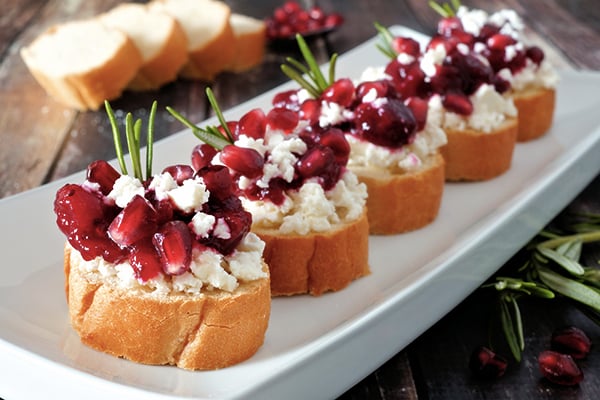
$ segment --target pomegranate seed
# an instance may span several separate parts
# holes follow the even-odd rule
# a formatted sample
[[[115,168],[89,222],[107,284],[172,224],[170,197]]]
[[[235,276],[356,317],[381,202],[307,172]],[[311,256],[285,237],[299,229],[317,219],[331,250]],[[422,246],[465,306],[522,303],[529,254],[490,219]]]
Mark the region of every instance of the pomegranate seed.
[[[302,10],[301,6],[295,1],[286,1],[282,7],[283,11],[289,15],[290,14],[294,14]]]
[[[419,62],[414,62],[407,65],[401,63],[397,60],[393,60],[385,67],[385,73],[391,77],[395,89],[401,98],[407,98],[422,95],[425,78],[425,74],[420,67]]]
[[[298,91],[294,89],[295,90],[290,90],[278,93],[274,97],[272,101],[272,105],[276,108],[287,108],[291,110],[297,110],[299,106],[298,99],[298,94],[297,96]]]
[[[323,173],[329,164],[335,162],[335,156],[333,151],[331,148],[322,146],[315,146],[305,152],[297,163],[296,168],[299,174],[303,177],[308,179],[309,178],[318,176]]]
[[[248,112],[239,119],[237,126],[237,135],[244,135],[251,138],[258,139],[263,138],[266,130],[266,117],[264,113],[261,109],[257,108]]]
[[[489,48],[493,50],[505,50],[507,46],[515,44],[516,40],[510,36],[503,34],[497,33],[487,39],[486,43]]]
[[[320,144],[329,148],[331,148],[334,154],[336,162],[341,165],[346,165],[349,157],[350,151],[350,146],[347,140],[343,131],[337,128],[330,128],[320,135]]]
[[[446,53],[450,53],[452,51],[456,49],[457,45],[461,43],[457,37],[451,36],[448,37],[439,35],[434,35],[426,47],[427,50],[435,48],[440,45],[444,46]]]
[[[551,382],[560,385],[571,386],[579,384],[583,379],[583,373],[570,355],[558,353],[558,352],[548,350],[541,353],[538,358],[539,366],[542,375]]]
[[[271,129],[276,130],[281,130],[286,133],[290,132],[298,125],[299,117],[297,113],[293,111],[286,108],[276,107],[269,111],[266,117],[267,118],[267,122]]]
[[[420,53],[420,44],[415,40],[411,38],[407,37],[395,37],[392,41],[391,46],[393,50],[394,50],[396,54],[400,54],[404,53],[410,55],[414,57],[418,57]]]
[[[392,148],[400,147],[412,141],[416,132],[416,121],[413,114],[403,102],[397,99],[388,99],[388,101],[377,107],[371,103],[363,103],[357,106],[355,110],[356,132],[359,136],[375,144]]]
[[[439,20],[437,28],[437,32],[442,35],[447,36],[453,36],[456,30],[463,31],[463,26],[461,20],[457,17],[444,17]]]
[[[494,86],[496,91],[500,93],[504,93],[511,89],[511,84],[507,81],[503,79],[498,76],[493,76],[491,84],[492,82]]]
[[[144,282],[159,276],[162,270],[162,264],[160,260],[159,255],[151,241],[152,240],[144,240],[134,244],[129,255],[129,262],[133,269],[136,278]]]
[[[575,359],[584,359],[590,351],[591,345],[591,341],[587,335],[580,329],[571,325],[570,327],[561,328],[553,332],[551,339],[551,345],[552,349],[561,353],[569,355]]]
[[[176,182],[180,185],[187,179],[193,178],[194,174],[194,170],[191,166],[182,164],[178,164],[170,166],[163,169],[162,173],[168,173],[174,178]]]
[[[236,121],[227,121],[226,123],[227,127],[232,134],[235,135],[236,130],[237,132],[237,128],[238,122]],[[224,136],[222,137],[228,138],[228,134],[224,131],[226,130],[221,126],[218,127],[219,132]],[[235,136],[234,139],[236,139]]]
[[[545,56],[543,50],[537,46],[532,46],[526,49],[526,56],[534,62],[535,64],[540,65],[544,59]]]
[[[230,254],[238,245],[250,229],[252,221],[251,214],[243,209],[239,198],[235,197],[230,197],[228,201],[231,205],[224,210],[218,210],[213,213],[217,219],[222,218],[229,228],[229,238],[225,239],[212,236],[199,239],[200,243],[213,248],[225,255]]]
[[[203,143],[195,146],[192,152],[191,159],[193,168],[198,171],[210,165],[213,159],[217,153],[217,150],[208,144]]]
[[[375,91],[375,97],[393,97],[395,93],[392,85],[389,80],[379,80],[377,81],[363,82],[358,85],[356,89],[356,96],[358,99],[362,99],[368,94],[372,91]]]
[[[321,113],[321,102],[315,99],[307,99],[301,104],[299,112],[299,118],[303,120],[309,121],[309,124],[312,125],[316,124],[319,120]]]
[[[469,363],[469,368],[476,377],[488,379],[498,378],[504,375],[508,364],[505,358],[497,354],[489,348],[482,346],[480,346],[472,352]]]
[[[251,148],[245,148],[232,145],[226,145],[220,153],[220,160],[229,168],[242,175],[250,178],[254,178],[262,174],[262,169],[264,165],[264,159],[257,151]]]
[[[221,201],[233,195],[233,182],[229,170],[224,166],[217,165],[213,166],[209,166],[198,173],[204,181],[206,186],[210,193],[209,202],[214,198]]]
[[[323,24],[325,28],[335,28],[339,26],[344,23],[344,19],[340,14],[334,13],[327,15],[326,17]]]
[[[283,10],[284,9],[278,8],[274,10],[273,18],[276,23],[283,24],[287,23],[288,19],[288,14]]]
[[[427,119],[428,109],[428,103],[426,100],[416,97],[412,97],[407,99],[405,103],[412,112],[415,118],[417,125],[417,131],[422,131],[425,127]]]
[[[154,203],[154,208],[156,211],[156,221],[157,225],[161,225],[170,220],[173,219],[174,211],[173,205],[169,199],[165,199]]]
[[[317,22],[323,22],[325,18],[326,14],[325,13],[321,8],[317,6],[314,6],[310,8],[309,13],[311,19]]]
[[[112,189],[115,182],[120,176],[119,172],[114,169],[109,163],[103,160],[97,160],[88,165],[86,177],[88,181],[96,183],[100,185],[100,190],[104,195],[108,195]]]
[[[159,255],[164,273],[168,275],[178,275],[182,274],[188,270],[191,262],[192,252],[192,235],[186,223],[179,220],[166,222],[153,236],[152,241]]]
[[[472,103],[470,101],[464,94],[454,93],[449,93],[444,96],[442,102],[443,106],[448,110],[456,113],[462,115],[469,115],[472,113],[473,109]]]
[[[343,78],[336,81],[326,88],[321,95],[321,99],[326,101],[336,103],[344,107],[348,107],[352,104],[354,100],[355,88],[353,82],[347,78]]]
[[[117,215],[108,228],[108,234],[113,241],[122,247],[129,246],[138,241],[152,234],[157,228],[157,213],[149,202],[142,196],[136,195],[122,211]]]
[[[477,40],[483,42],[487,41],[487,39],[496,34],[500,32],[500,27],[492,24],[487,23],[485,24],[484,24],[480,30]]]

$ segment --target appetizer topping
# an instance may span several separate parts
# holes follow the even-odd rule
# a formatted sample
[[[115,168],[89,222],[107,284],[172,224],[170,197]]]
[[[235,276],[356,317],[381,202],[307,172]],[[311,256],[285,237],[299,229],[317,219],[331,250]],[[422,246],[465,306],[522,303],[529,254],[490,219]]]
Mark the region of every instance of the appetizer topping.
[[[343,17],[337,13],[325,13],[320,7],[315,5],[307,9],[302,8],[298,2],[290,0],[285,2],[282,6],[275,9],[272,16],[266,19],[267,29],[267,37],[272,40],[275,39],[288,39],[293,38],[295,34],[310,35],[319,33],[336,28],[341,25],[344,21]]]
[[[201,280],[193,285],[199,289],[203,282],[193,271],[195,256],[209,251],[218,261],[215,268],[223,269],[222,273],[229,275],[227,260],[235,256],[238,246],[245,240],[253,220],[239,200],[228,171],[225,167],[205,165],[197,171],[186,165],[171,165],[155,176],[151,175],[152,127],[156,106],[155,102],[150,113],[146,176],[143,177],[140,158],[140,121],[133,122],[128,113],[126,134],[135,176],[127,175],[118,129],[111,107],[106,102],[106,108],[112,123],[118,157],[124,174],[120,174],[106,161],[95,161],[89,165],[85,182],[81,185],[67,184],[58,190],[54,204],[58,227],[67,237],[69,243],[89,265],[90,270],[97,271],[101,264],[104,271],[111,269],[121,277],[128,276],[123,267],[129,265],[129,274],[140,284],[156,285],[158,281],[172,285],[174,277],[191,274]],[[235,156],[236,161],[248,159],[254,168],[254,158]],[[258,262],[248,267],[262,271],[262,264]],[[231,289],[237,285],[236,276],[230,276],[235,285],[226,285]],[[197,264],[196,269],[204,268]]]

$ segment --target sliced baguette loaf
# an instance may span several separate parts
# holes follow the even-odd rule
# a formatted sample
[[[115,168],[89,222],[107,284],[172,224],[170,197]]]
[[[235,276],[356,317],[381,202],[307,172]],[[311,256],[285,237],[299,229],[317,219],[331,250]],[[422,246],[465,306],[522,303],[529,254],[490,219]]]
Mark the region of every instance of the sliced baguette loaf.
[[[234,57],[230,65],[227,66],[227,70],[233,72],[242,72],[251,69],[262,62],[264,55],[266,43],[266,25],[264,21],[244,15],[234,13],[231,16],[230,21],[233,31],[235,39],[235,50]]]
[[[111,27],[123,31],[134,43],[142,56],[142,65],[136,76],[128,85],[131,90],[149,90],[156,89],[163,85],[176,79],[180,70],[187,61],[188,54],[187,49],[187,38],[179,23],[168,14],[153,12],[145,5],[134,3],[124,3],[99,16],[102,22]]]
[[[360,181],[366,184],[368,194],[367,205],[370,234],[384,235],[401,233],[421,228],[430,223],[437,217],[441,203],[444,188],[445,178],[444,159],[438,152],[425,158],[421,167],[415,171],[396,173],[389,170],[380,168],[351,166],[351,170],[356,173]]]
[[[269,319],[271,301],[268,277],[250,282],[244,282],[232,293],[218,290],[206,291],[196,295],[161,295],[124,289],[108,282],[93,282],[87,278],[81,264],[85,262],[78,252],[66,245],[64,266],[67,299],[72,326],[79,335],[83,343],[97,350],[143,364],[172,365],[191,370],[205,370],[222,368],[235,364],[251,357],[263,343]],[[269,270],[264,264],[263,271]]]
[[[518,111],[518,129],[517,142],[524,142],[538,138],[545,134],[550,128],[552,124],[555,106],[556,91],[552,88],[536,87],[529,87],[522,90],[515,91],[511,93],[515,106]]]
[[[500,126],[491,132],[487,133],[468,128],[460,130],[445,128],[448,141],[440,150],[446,162],[446,180],[453,181],[479,181],[491,179],[504,173],[510,168],[517,137],[518,127],[518,121],[516,117],[506,119]]]
[[[86,19],[53,26],[39,36],[28,46],[21,49],[21,55],[28,68],[37,81],[50,95],[63,104],[80,110],[97,109],[103,104],[104,100],[111,100],[120,96],[128,84],[137,73],[142,63],[142,57],[132,40],[121,31],[108,27],[96,19]]]
[[[235,51],[235,38],[230,22],[231,10],[225,3],[213,0],[154,0],[147,4],[152,10],[167,13],[178,21],[186,34],[188,43],[188,61],[180,71],[180,75],[185,78],[211,80],[233,62]]]
[[[329,291],[335,291],[343,289],[356,279],[370,273],[368,262],[368,233],[369,227],[366,212],[359,218],[351,222],[339,224],[329,231],[321,233],[297,234],[283,234],[277,229],[269,229],[253,227],[252,231],[258,235],[265,243],[265,249],[263,255],[265,261],[269,267],[271,279],[271,294],[275,296],[305,294],[317,296]]]

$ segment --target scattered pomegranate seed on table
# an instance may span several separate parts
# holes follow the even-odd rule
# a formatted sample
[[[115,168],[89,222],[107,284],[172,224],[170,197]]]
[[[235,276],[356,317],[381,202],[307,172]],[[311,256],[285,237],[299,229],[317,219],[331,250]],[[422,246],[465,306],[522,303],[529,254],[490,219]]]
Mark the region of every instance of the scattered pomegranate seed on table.
[[[548,350],[542,352],[539,356],[538,360],[540,370],[544,377],[551,382],[560,385],[571,386],[579,384],[583,379],[583,373],[570,355],[566,354],[562,354],[555,351]]]
[[[470,370],[474,373],[474,375],[480,378],[489,379],[498,378],[504,375],[508,364],[506,359],[485,346],[480,346],[474,350],[470,357],[469,366]]]

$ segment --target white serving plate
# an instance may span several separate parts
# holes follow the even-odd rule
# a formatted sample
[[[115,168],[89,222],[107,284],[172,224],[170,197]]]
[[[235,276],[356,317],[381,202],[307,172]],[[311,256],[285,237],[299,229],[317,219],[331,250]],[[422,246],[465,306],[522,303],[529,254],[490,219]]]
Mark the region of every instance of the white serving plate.
[[[96,352],[82,345],[69,324],[63,289],[62,248],[64,239],[56,227],[52,206],[55,190],[67,181],[82,182],[83,173],[0,201],[0,218],[5,233],[2,242],[2,277],[0,285],[0,397],[8,399],[36,399],[40,398],[89,399],[123,398],[132,399],[229,398],[332,398],[342,393],[403,348],[448,312],[492,274],[600,172],[600,100],[596,93],[600,83],[600,73],[567,71],[561,74],[554,127],[540,140],[517,145],[512,167],[506,174],[488,182],[447,184],[438,218],[434,223],[418,231],[389,237],[372,237],[370,241],[370,260],[372,274],[353,283],[345,290],[315,298],[307,296],[274,299],[270,324],[263,347],[250,360],[220,371],[192,372],[171,367],[143,366]],[[338,64],[338,76],[356,77],[368,65],[383,65],[385,59],[375,48],[373,39],[342,56]],[[197,140],[188,130],[156,143],[155,169],[183,160]],[[280,87],[229,111],[225,116],[234,118],[252,107],[267,107],[273,95]],[[399,33],[419,35],[415,32],[395,27]]]

